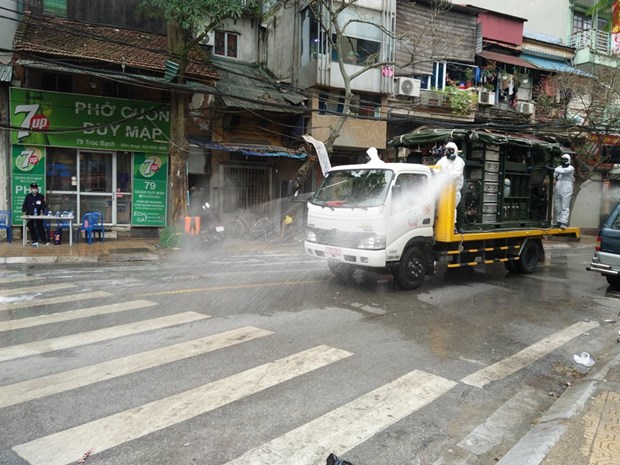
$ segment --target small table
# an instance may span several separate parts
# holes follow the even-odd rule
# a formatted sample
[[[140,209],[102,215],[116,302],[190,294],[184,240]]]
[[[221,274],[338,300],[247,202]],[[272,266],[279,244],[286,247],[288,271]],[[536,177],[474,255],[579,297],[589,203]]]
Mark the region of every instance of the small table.
[[[27,221],[33,219],[33,220],[56,221],[57,225],[66,220],[69,224],[69,245],[72,246],[72,242],[73,226],[74,216],[63,216],[41,215],[22,215],[22,234],[23,246],[25,246],[27,241]]]

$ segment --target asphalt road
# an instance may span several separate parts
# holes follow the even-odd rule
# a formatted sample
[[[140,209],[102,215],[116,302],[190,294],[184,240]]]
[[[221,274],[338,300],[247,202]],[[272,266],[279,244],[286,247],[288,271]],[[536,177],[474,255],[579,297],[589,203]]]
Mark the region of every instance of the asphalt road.
[[[417,292],[398,291],[389,277],[359,273],[349,282],[336,281],[324,265],[293,248],[177,251],[160,262],[84,266],[40,267],[13,266],[0,271],[0,424],[11,426],[0,429],[0,464],[70,464],[82,458],[89,464],[185,464],[320,465],[331,451],[357,465],[435,465],[490,464],[503,456],[567,387],[588,370],[574,362],[572,355],[587,351],[595,358],[605,355],[615,342],[620,297],[608,289],[602,277],[585,271],[592,249],[558,244],[548,252],[548,261],[533,275],[509,275],[501,265],[475,270],[436,273]]]

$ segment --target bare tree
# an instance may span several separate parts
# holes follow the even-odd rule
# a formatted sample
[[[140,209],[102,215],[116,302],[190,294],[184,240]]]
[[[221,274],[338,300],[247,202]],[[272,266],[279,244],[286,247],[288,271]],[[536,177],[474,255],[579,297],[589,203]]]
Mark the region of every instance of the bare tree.
[[[620,70],[613,68],[599,67],[594,76],[582,74],[568,74],[564,73],[546,77],[535,88],[535,96],[537,119],[544,124],[544,129],[539,129],[538,133],[554,137],[574,149],[575,181],[571,209],[584,183],[593,178],[595,174],[605,170],[603,165],[610,163],[611,155],[610,146],[615,144],[610,139],[615,139],[620,132]]]

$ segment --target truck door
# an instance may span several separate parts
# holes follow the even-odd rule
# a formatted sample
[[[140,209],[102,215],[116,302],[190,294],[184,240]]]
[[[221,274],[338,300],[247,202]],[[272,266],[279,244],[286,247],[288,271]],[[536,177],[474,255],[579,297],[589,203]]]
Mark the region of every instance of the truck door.
[[[392,192],[389,225],[388,223],[387,245],[391,244],[397,241],[407,242],[411,237],[420,236],[432,236],[435,210],[435,200],[429,188],[429,179],[427,175],[422,173],[400,173],[396,179]]]

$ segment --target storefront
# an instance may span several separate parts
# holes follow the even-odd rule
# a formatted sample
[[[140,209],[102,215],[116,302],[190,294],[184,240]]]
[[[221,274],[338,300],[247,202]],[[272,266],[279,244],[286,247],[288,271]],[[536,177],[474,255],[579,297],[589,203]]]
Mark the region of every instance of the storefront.
[[[10,88],[11,126],[19,129],[11,132],[11,203],[14,224],[21,224],[21,205],[31,182],[38,182],[52,212],[73,211],[77,219],[90,210],[103,212],[104,224],[111,226],[119,225],[162,227],[166,222],[168,155],[170,116],[168,104],[44,91],[34,89]]]

